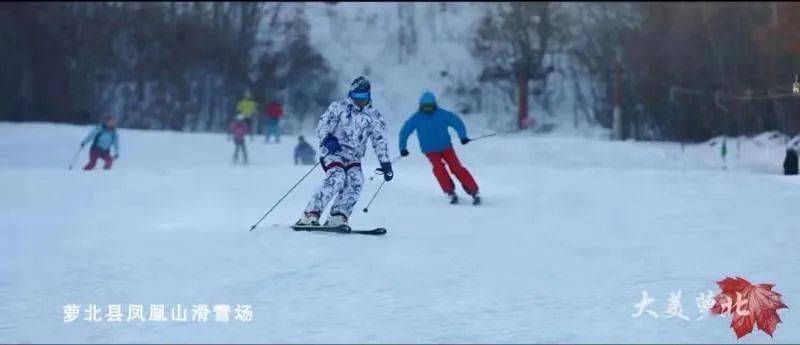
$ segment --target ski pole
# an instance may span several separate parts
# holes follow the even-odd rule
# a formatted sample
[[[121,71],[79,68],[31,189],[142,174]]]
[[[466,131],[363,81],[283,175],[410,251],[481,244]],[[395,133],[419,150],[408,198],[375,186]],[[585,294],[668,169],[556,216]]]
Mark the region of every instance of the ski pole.
[[[312,173],[321,162],[317,162],[300,180],[276,202],[254,225],[252,225],[249,231],[253,231],[266,217],[269,214],[279,205],[281,201],[291,193],[305,178]]]
[[[68,170],[70,170],[72,169],[75,162],[75,161],[79,155],[83,148],[83,145],[81,145],[77,152],[74,155],[69,165]]]
[[[473,138],[470,139],[470,141],[473,141],[490,137],[494,136],[498,134],[498,132],[496,132],[494,133],[488,134],[480,136]]]
[[[370,206],[380,191],[383,185],[385,184],[386,180],[385,180],[383,181],[382,181],[375,193],[373,195],[368,204],[363,210],[363,212],[367,213],[368,211],[369,206]]]
[[[505,132],[501,131],[483,135],[473,138],[470,139],[470,141],[474,141],[477,140],[494,136],[500,134],[509,134],[517,132],[522,131],[521,129],[516,129],[518,130],[506,131]]]

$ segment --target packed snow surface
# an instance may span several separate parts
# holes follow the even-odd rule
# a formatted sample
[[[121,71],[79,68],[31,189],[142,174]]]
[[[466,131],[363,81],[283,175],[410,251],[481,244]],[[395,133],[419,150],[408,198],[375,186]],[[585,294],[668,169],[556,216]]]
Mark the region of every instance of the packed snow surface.
[[[74,171],[66,168],[89,126],[0,123],[0,342],[88,342],[92,343],[171,342],[344,342],[394,343],[669,342],[734,343],[729,318],[707,315],[700,320],[695,299],[699,292],[718,291],[715,282],[729,276],[741,276],[755,283],[773,283],[791,309],[780,309],[781,322],[772,339],[759,330],[743,338],[740,343],[800,343],[800,320],[794,310],[800,303],[799,178],[780,175],[784,143],[768,136],[728,141],[727,170],[723,170],[718,144],[639,143],[525,134],[498,136],[455,147],[461,159],[479,183],[485,204],[472,207],[461,189],[462,205],[448,205],[413,137],[409,144],[412,154],[394,164],[396,178],[385,185],[367,214],[360,211],[379,185],[380,176],[367,183],[350,224],[357,228],[386,227],[389,233],[381,237],[295,232],[284,226],[295,221],[324,174],[318,168],[252,233],[247,229],[310,168],[292,165],[293,137],[284,137],[280,145],[266,144],[261,136],[249,142],[250,166],[232,166],[233,144],[221,134],[197,134],[121,129],[121,156],[111,171],[80,171],[88,152],[80,152]],[[213,310],[208,322],[184,322],[88,322],[83,311],[75,322],[64,322],[64,304],[98,305],[104,317],[108,304],[136,305],[165,304],[168,318],[171,306],[251,304],[253,321],[215,322]],[[691,321],[665,317],[670,292],[682,291],[683,312]],[[655,301],[647,307],[660,315],[634,317],[644,289]],[[364,165],[368,177],[378,165],[370,150]],[[392,133],[392,156],[397,156],[396,133]],[[470,136],[484,134],[471,126]]]

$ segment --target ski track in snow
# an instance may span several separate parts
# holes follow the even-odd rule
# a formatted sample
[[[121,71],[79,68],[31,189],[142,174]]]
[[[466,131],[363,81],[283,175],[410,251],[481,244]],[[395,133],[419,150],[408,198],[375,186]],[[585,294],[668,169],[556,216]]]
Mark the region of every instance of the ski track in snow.
[[[514,135],[478,141],[455,148],[480,185],[485,204],[474,208],[460,189],[462,205],[448,206],[414,140],[409,144],[412,155],[395,163],[396,179],[386,184],[367,214],[360,212],[381,180],[368,181],[351,222],[356,227],[385,226],[389,234],[379,237],[298,232],[276,225],[294,223],[323,174],[317,169],[252,233],[248,229],[309,167],[290,165],[294,138],[286,136],[280,145],[264,145],[262,136],[247,142],[252,164],[247,167],[230,165],[233,146],[223,135],[121,130],[121,158],[111,171],[86,172],[65,169],[88,126],[0,123],[0,226],[0,342],[334,342],[478,342],[681,342],[736,343],[728,318],[708,317],[699,321],[631,317],[644,289],[656,300],[651,308],[662,314],[670,291],[682,290],[684,313],[693,320],[697,315],[695,297],[726,276],[740,275],[754,283],[773,282],[790,308],[779,311],[782,320],[772,340],[760,330],[744,337],[740,343],[800,342],[800,326],[793,310],[798,300],[798,179],[779,175],[783,146],[762,138],[743,141],[739,159],[732,147],[727,172],[720,169],[719,149],[706,144],[688,145],[684,154],[678,144],[619,142],[551,136]],[[252,304],[255,318],[251,323],[231,322],[185,323],[172,322],[64,323],[62,305],[73,303],[83,305],[135,304],[183,304]],[[370,149],[364,164],[367,176],[377,164]],[[80,168],[88,158],[84,150],[75,165]]]

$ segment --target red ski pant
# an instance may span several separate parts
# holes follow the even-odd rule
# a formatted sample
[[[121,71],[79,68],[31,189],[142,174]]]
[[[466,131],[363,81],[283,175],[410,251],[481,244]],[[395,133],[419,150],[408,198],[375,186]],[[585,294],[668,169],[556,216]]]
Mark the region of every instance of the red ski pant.
[[[450,171],[457,177],[465,191],[472,196],[478,192],[478,186],[471,174],[460,162],[453,148],[452,147],[440,152],[431,152],[425,153],[427,157],[433,166],[433,172],[443,191],[449,194],[453,192],[455,188],[453,180],[451,179],[445,166],[445,164],[449,167]]]
[[[113,160],[110,154],[110,150],[103,150],[95,146],[92,146],[89,153],[90,159],[88,163],[84,166],[84,170],[92,170],[96,164],[98,158],[104,159],[103,169],[110,170]]]

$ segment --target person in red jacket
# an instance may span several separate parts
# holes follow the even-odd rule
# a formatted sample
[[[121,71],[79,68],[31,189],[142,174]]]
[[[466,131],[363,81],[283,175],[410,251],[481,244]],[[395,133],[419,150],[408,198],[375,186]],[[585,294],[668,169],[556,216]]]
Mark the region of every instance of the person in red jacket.
[[[271,101],[268,105],[265,112],[266,119],[265,124],[265,138],[267,143],[269,143],[271,135],[275,137],[275,143],[280,143],[280,119],[283,115],[283,108],[280,102],[276,101]]]

